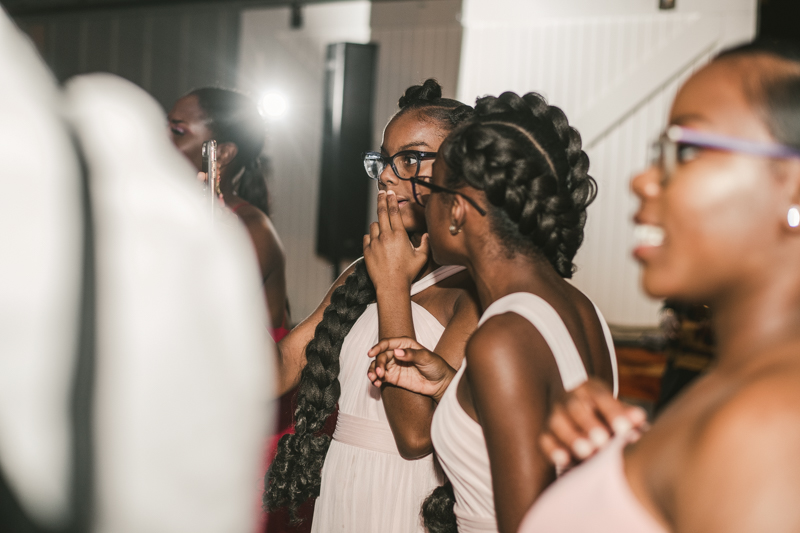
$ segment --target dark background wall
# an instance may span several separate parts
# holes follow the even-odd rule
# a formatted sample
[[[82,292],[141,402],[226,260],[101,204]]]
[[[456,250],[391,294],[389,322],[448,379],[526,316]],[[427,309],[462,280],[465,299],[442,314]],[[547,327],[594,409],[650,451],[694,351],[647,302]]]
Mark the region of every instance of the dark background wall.
[[[760,0],[759,33],[762,36],[793,40],[800,43],[800,0]]]
[[[18,16],[15,21],[30,35],[60,82],[76,74],[100,71],[115,73],[136,83],[152,94],[167,110],[178,97],[192,88],[207,85],[235,86],[239,33],[239,7],[220,4],[198,4],[177,6],[73,11],[66,11]]]

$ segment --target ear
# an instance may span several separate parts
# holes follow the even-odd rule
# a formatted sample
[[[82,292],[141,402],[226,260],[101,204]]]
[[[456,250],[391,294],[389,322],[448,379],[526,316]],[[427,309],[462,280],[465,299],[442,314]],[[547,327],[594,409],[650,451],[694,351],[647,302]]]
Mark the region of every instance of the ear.
[[[466,200],[460,196],[454,194],[451,195],[452,203],[450,209],[450,222],[460,231],[466,222],[467,220],[467,214],[468,206]]]
[[[217,159],[219,163],[220,167],[224,167],[231,163],[238,153],[238,147],[233,143],[229,142],[226,142],[218,144],[217,149]]]
[[[786,188],[785,192],[788,202],[783,203],[782,209],[783,213],[783,226],[793,233],[800,234],[800,159],[786,160],[781,162],[781,177],[784,181]]]

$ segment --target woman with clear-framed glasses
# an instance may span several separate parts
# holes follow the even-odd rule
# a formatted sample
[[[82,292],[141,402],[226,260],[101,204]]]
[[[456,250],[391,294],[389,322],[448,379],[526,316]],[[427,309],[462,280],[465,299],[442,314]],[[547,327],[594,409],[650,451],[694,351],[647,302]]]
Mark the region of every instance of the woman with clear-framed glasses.
[[[378,391],[364,378],[370,362],[366,352],[383,336],[406,336],[443,352],[453,366],[460,363],[467,340],[477,324],[478,306],[471,280],[463,268],[438,265],[429,258],[424,210],[414,202],[409,178],[429,175],[433,157],[449,131],[470,114],[472,108],[441,96],[441,87],[432,79],[422,85],[409,88],[399,102],[400,109],[386,126],[380,153],[365,154],[365,169],[378,186],[378,220],[364,239],[364,259],[355,262],[340,276],[318,309],[279,343],[281,392],[299,384],[295,421],[296,433],[283,438],[266,478],[265,505],[270,510],[286,507],[294,514],[305,501],[316,497],[312,527],[313,532],[341,531],[370,533],[376,531],[423,532],[418,513],[423,499],[441,482],[431,455],[430,422],[435,405],[429,398],[390,386]],[[338,404],[338,413],[332,441],[320,432]]]
[[[440,149],[431,178],[420,176],[411,179],[415,201],[425,207],[433,257],[437,262],[465,265],[475,281],[483,312],[479,325],[468,344],[465,359],[457,370],[432,351],[406,338],[384,339],[369,352],[375,359],[368,376],[375,385],[390,383],[432,397],[438,404],[431,431],[437,457],[452,485],[450,495],[444,487],[422,510],[430,533],[458,530],[464,533],[515,532],[530,505],[556,474],[536,446],[552,402],[594,374],[616,388],[616,372],[613,342],[603,316],[590,300],[566,280],[574,271],[573,258],[582,241],[587,207],[595,197],[596,184],[588,173],[588,158],[581,148],[580,136],[560,109],[549,105],[539,94],[506,94],[478,99],[473,118],[452,132]]]
[[[800,530],[800,457],[800,278],[797,266],[800,262],[800,49],[795,45],[758,41],[724,52],[694,75],[682,86],[672,105],[668,128],[659,140],[653,165],[632,180],[632,188],[642,203],[633,220],[639,225],[639,241],[633,253],[642,266],[644,290],[653,296],[709,303],[717,346],[715,365],[668,406],[649,430],[632,430],[623,407],[610,397],[604,388],[591,382],[573,392],[571,410],[557,409],[541,442],[544,453],[566,466],[574,457],[572,444],[596,428],[618,432],[610,444],[543,495],[527,516],[521,532],[557,530],[570,533],[586,530],[624,532],[795,532]],[[580,516],[562,516],[566,508],[584,507]],[[590,415],[577,419],[576,411]]]

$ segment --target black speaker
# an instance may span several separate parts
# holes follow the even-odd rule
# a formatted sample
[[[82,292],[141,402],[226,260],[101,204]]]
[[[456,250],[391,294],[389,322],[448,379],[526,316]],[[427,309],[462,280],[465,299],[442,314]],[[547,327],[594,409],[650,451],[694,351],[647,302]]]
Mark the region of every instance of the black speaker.
[[[334,271],[338,270],[340,261],[362,256],[362,239],[367,230],[369,195],[375,189],[366,174],[360,154],[372,149],[373,109],[377,54],[377,44],[334,43],[327,46],[325,82],[325,99],[318,218],[317,253],[334,263]]]

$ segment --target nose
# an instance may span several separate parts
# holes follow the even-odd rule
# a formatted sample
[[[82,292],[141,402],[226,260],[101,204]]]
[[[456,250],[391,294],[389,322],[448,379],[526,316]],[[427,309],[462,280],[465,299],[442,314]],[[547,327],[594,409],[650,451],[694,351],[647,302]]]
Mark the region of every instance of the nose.
[[[661,193],[661,171],[655,166],[651,166],[631,179],[631,191],[643,202],[647,200],[656,198]]]
[[[378,178],[379,189],[382,185],[385,189],[389,185],[397,185],[400,179],[395,175],[394,171],[391,166],[392,165],[387,164],[382,171]]]

